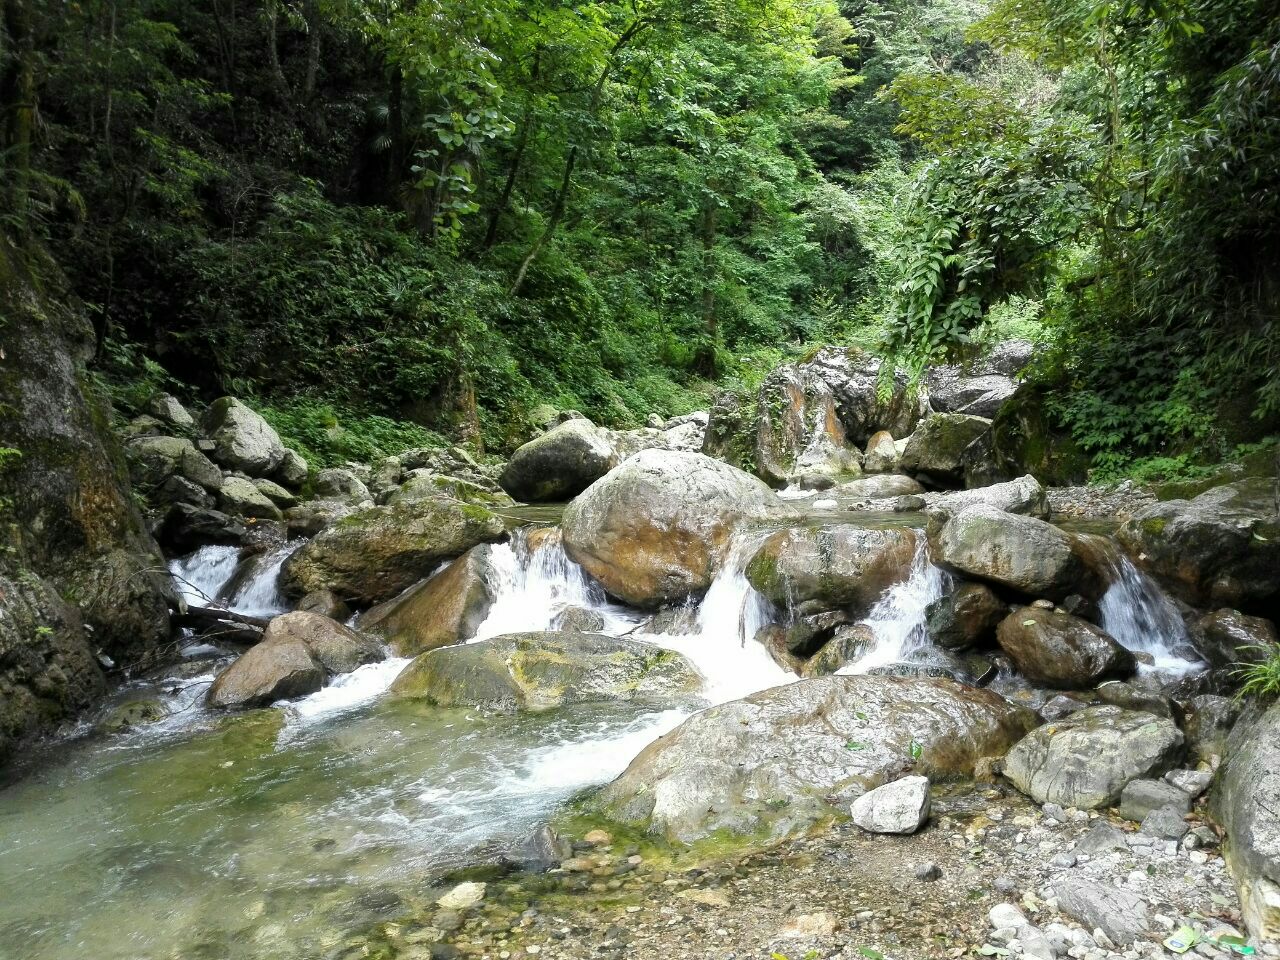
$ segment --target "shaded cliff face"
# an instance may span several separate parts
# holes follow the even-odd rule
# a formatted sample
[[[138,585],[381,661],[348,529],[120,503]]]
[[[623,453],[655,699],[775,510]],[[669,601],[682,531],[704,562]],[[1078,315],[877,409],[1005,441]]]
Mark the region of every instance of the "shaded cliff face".
[[[86,378],[83,366],[92,345],[92,332],[82,313],[71,303],[55,266],[0,239],[0,529],[4,533],[0,559],[0,620],[4,626],[0,652],[0,759],[23,736],[51,726],[92,702],[102,685],[96,653],[126,663],[140,659],[168,637],[170,590],[159,553],[133,505],[122,460],[109,433],[109,410]]]

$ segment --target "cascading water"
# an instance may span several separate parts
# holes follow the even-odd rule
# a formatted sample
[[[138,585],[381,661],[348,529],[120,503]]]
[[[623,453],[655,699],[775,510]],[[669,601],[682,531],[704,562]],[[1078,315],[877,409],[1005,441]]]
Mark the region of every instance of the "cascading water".
[[[518,529],[509,542],[491,547],[488,576],[494,599],[487,617],[470,640],[474,642],[509,633],[550,630],[560,615],[571,607],[597,612],[605,623],[597,632],[616,635],[634,628],[641,615],[609,602],[604,592],[564,550],[558,530],[551,531],[535,544],[531,544],[527,529]]]
[[[1143,669],[1167,674],[1184,675],[1203,668],[1204,664],[1190,656],[1194,650],[1184,621],[1176,606],[1154,581],[1139,570],[1128,557],[1111,547],[1107,553],[1110,585],[1099,603],[1101,628],[1129,650],[1149,656],[1154,663],[1141,665]]]
[[[175,584],[183,600],[192,605],[207,606],[214,603],[234,574],[240,559],[240,551],[238,547],[221,545],[206,545],[187,555],[170,560],[168,566]]]
[[[926,611],[929,604],[942,597],[950,586],[951,577],[930,561],[925,541],[922,536],[917,546],[908,578],[890,587],[876,602],[861,623],[870,628],[875,638],[875,646],[855,662],[840,669],[839,674],[863,674],[873,669],[905,661],[931,645],[926,626]]]
[[[252,565],[240,586],[228,602],[228,610],[248,616],[269,618],[288,611],[289,604],[280,588],[280,574],[285,562],[298,547],[297,543],[282,545],[271,552],[252,558],[246,562]]]
[[[772,619],[773,611],[770,602],[753,588],[746,577],[746,567],[767,533],[738,533],[732,543],[722,567],[698,607],[695,631],[685,634],[636,634],[636,638],[680,653],[692,662],[705,679],[704,694],[711,703],[719,703],[741,698],[764,689],[795,681],[797,677],[782,668],[755,638],[759,630]]]

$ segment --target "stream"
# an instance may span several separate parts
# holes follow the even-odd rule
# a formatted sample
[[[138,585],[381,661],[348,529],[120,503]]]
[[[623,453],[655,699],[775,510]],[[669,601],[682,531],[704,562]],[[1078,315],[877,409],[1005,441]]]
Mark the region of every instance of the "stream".
[[[310,696],[266,710],[224,718],[203,709],[203,693],[224,659],[210,646],[193,642],[164,680],[131,683],[118,696],[153,696],[165,701],[170,716],[126,734],[71,739],[44,766],[0,794],[0,943],[31,960],[137,960],[141,958],[316,958],[340,955],[350,935],[434,897],[429,881],[454,868],[507,855],[518,859],[524,841],[575,794],[616,777],[642,747],[680,723],[688,714],[621,704],[581,707],[537,715],[507,716],[435,708],[381,696],[408,660],[393,659],[361,668]],[[606,631],[680,651],[704,674],[706,699],[716,704],[797,679],[778,666],[753,636],[777,611],[748,584],[743,570],[767,530],[740,534],[721,572],[679,634],[644,633],[646,615],[611,602],[554,540],[532,552],[520,532],[493,550],[494,604],[471,642],[508,632],[548,629],[567,606],[601,613]],[[277,582],[289,546],[240,564],[236,549],[210,546],[170,563],[178,587],[194,602],[217,600],[243,613],[269,617],[288,608]],[[1115,579],[1101,606],[1105,628],[1127,646],[1151,654],[1155,669],[1182,673],[1193,667],[1174,652],[1185,639],[1180,617],[1160,591],[1126,561],[1117,560]],[[840,672],[866,672],[926,651],[925,606],[945,592],[949,578],[920,550],[909,579],[889,589],[864,620],[877,636],[873,649]],[[862,514],[853,522],[919,524],[920,516]],[[823,522],[851,519],[833,510]]]

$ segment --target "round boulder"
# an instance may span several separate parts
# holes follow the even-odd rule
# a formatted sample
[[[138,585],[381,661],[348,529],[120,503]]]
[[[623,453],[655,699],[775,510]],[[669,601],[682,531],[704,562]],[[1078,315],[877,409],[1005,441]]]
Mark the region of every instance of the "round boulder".
[[[1079,591],[1089,572],[1074,545],[1073,538],[1055,526],[1036,518],[1012,514],[981,502],[965,508],[945,522],[935,540],[935,555],[939,563],[963,574],[1034,596],[1059,600]]]
[[[568,506],[562,522],[565,551],[614,596],[633,605],[650,608],[677,601],[708,588],[728,552],[733,531],[741,525],[789,515],[790,510],[764,482],[724,463],[694,452],[646,450],[627,460],[591,486]]]
[[[964,486],[964,452],[972,443],[990,430],[991,421],[984,418],[957,413],[953,414],[934,414],[925,418],[910,436],[901,458],[901,469],[926,483],[939,488],[953,488]]]
[[[574,419],[562,423],[517,449],[498,480],[502,488],[518,500],[529,502],[561,501],[577,495],[603,476],[618,463],[618,452],[608,433],[587,419]]]
[[[1008,606],[986,585],[974,583],[963,583],[954,591],[931,603],[926,609],[926,624],[930,637],[937,646],[951,650],[965,650],[983,643],[993,637],[997,626],[1008,613]]]
[[[995,694],[943,679],[859,676],[829,676],[777,687],[700,712],[641,752],[622,775],[600,793],[595,803],[617,821],[647,823],[650,829],[676,841],[691,842],[721,829],[747,834],[767,825],[778,831],[803,826],[832,813],[832,802],[844,807],[866,792],[901,776],[905,769],[924,776],[971,776],[979,766],[1004,754],[1034,723],[1034,715]]]
[[[1033,607],[1015,609],[997,627],[997,638],[1000,646],[1023,675],[1032,682],[1059,689],[1087,689],[1108,678],[1122,679],[1132,675],[1137,665],[1133,654],[1109,635],[1086,621],[1065,613]]]
[[[267,476],[280,465],[285,455],[285,449],[277,433],[259,414],[237,399],[230,397],[224,397],[215,401],[207,411],[202,423],[203,431],[214,444],[214,459],[228,468],[243,471],[252,476]]]

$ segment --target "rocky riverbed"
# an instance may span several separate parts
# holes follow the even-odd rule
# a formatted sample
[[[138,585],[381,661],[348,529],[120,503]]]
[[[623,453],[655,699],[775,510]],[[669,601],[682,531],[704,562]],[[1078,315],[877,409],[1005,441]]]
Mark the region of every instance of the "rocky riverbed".
[[[1241,916],[1215,831],[1199,810],[1187,818],[1188,833],[1180,840],[1165,839],[1118,817],[1049,805],[1040,808],[1006,786],[995,782],[937,791],[928,827],[911,836],[874,835],[847,821],[820,825],[807,834],[751,851],[669,850],[637,837],[587,831],[571,856],[545,874],[488,880],[481,900],[460,910],[426,905],[422,913],[385,925],[367,941],[350,944],[349,957],[385,954],[414,960],[458,956],[500,960],[537,956],[562,960],[632,956],[695,960],[839,957],[922,960],[973,955],[1100,960],[1169,957],[1157,940],[1185,924],[1219,935],[1239,930]],[[1205,943],[1196,948],[1197,957],[1227,957],[1228,951]],[[1280,945],[1269,944],[1263,954],[1280,957]]]

